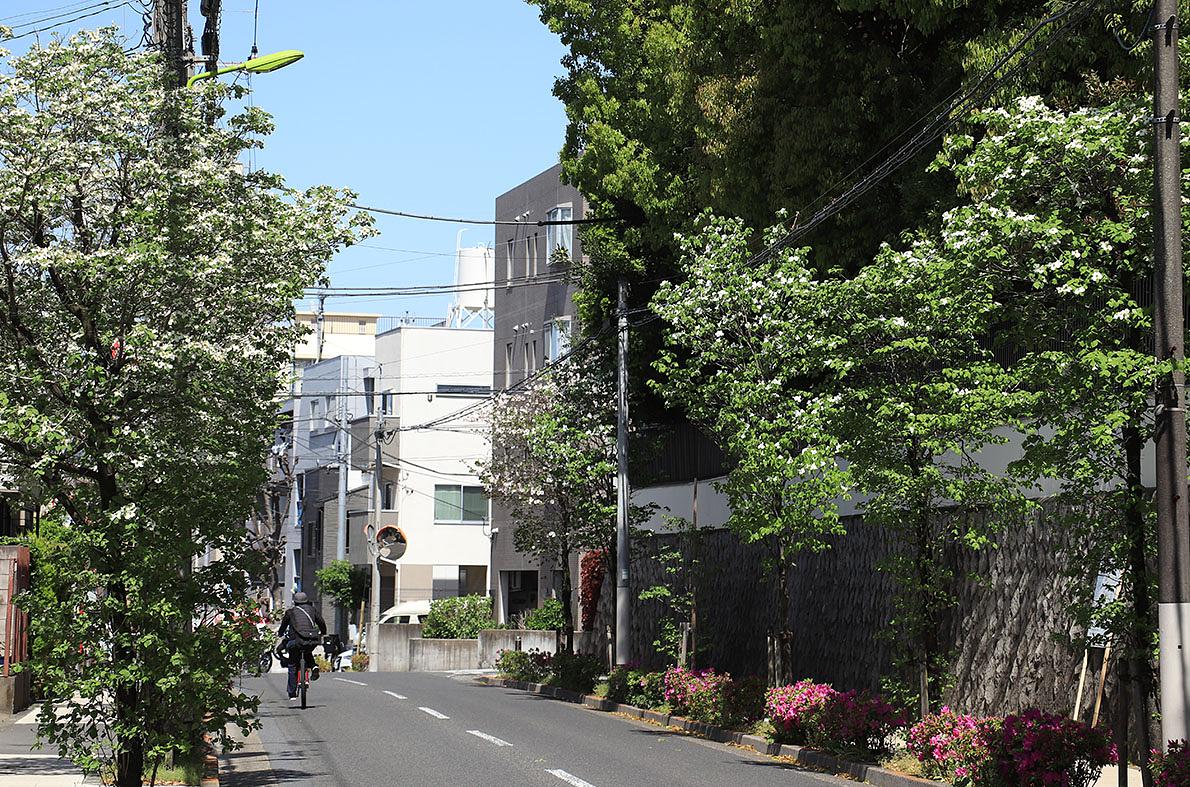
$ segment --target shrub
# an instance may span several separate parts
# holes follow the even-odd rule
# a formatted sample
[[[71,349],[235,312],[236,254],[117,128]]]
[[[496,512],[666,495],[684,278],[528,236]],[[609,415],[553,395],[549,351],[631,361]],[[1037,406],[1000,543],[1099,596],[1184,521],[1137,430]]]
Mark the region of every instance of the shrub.
[[[987,771],[990,755],[984,733],[990,729],[993,735],[998,735],[998,729],[991,729],[992,720],[981,720],[969,715],[955,713],[944,706],[941,713],[929,715],[908,730],[906,744],[909,751],[922,763],[926,775],[936,778],[942,778],[955,784],[962,784],[964,780],[970,781],[974,775]]]
[[[552,658],[551,654],[534,649],[529,651],[503,650],[498,654],[496,665],[498,670],[514,680],[536,683],[541,683],[551,674]]]
[[[754,719],[760,715],[762,708],[763,686],[754,679],[734,681],[729,674],[716,673],[713,669],[693,671],[683,667],[672,667],[664,675],[664,697],[675,714],[685,716],[693,720],[721,727],[732,727]]]
[[[828,684],[818,684],[808,678],[791,685],[778,687],[768,690],[765,699],[765,713],[776,730],[775,739],[782,743],[803,744],[808,741],[811,722],[837,692]]]
[[[524,628],[532,630],[560,631],[565,628],[564,612],[562,603],[558,600],[552,598],[546,600],[541,606],[528,612],[524,618]]]
[[[364,653],[357,653],[352,654],[351,661],[351,667],[352,671],[361,672],[367,671],[369,663],[369,655]]]
[[[829,697],[821,709],[813,715],[810,727],[810,742],[824,748],[831,748],[838,745],[855,748],[867,753],[878,753],[888,751],[886,741],[893,728],[904,723],[904,719],[884,698],[866,691],[851,690],[844,692],[836,692]]]
[[[492,601],[490,597],[479,595],[438,599],[431,603],[430,610],[422,625],[422,637],[429,638],[464,639],[476,638],[481,630],[492,626]]]
[[[1011,715],[1004,718],[999,735],[985,735],[999,776],[1005,784],[1015,787],[1087,787],[1093,783],[1104,766],[1118,762],[1117,752],[1106,731],[1092,728],[1085,724],[1035,709],[1030,709],[1018,715]]]
[[[1190,744],[1185,740],[1169,741],[1168,751],[1164,753],[1158,750],[1153,750],[1150,764],[1154,778],[1154,787],[1179,787],[1190,784]]]
[[[559,652],[552,658],[551,673],[548,683],[575,692],[586,694],[592,691],[597,680],[605,672],[602,662],[593,656],[563,652]]]

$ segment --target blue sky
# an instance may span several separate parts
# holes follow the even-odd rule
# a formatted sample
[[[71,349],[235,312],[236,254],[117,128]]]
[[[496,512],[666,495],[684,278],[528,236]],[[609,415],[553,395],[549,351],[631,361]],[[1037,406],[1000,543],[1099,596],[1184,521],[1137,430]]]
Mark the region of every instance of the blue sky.
[[[258,42],[261,53],[293,48],[305,51],[305,59],[285,70],[252,78],[254,101],[273,115],[278,128],[255,158],[256,166],[282,173],[291,185],[301,187],[323,183],[355,189],[362,204],[437,215],[492,219],[495,197],[555,163],[563,141],[566,115],[551,90],[565,50],[538,18],[536,9],[519,0],[459,0],[450,4],[409,0],[341,0],[335,4],[310,0],[260,0]],[[339,286],[397,286],[452,282],[457,225],[377,217],[381,235],[340,255],[330,267],[332,283]],[[254,0],[225,0],[220,52],[223,60],[247,59],[252,41]],[[392,315],[445,316],[448,297],[374,300],[355,299],[328,300],[328,309],[357,309]],[[95,5],[103,0],[1,0],[0,23],[11,26]],[[141,36],[140,12],[122,6],[56,29],[59,33],[116,23],[135,41]],[[492,227],[469,227],[462,244],[492,243]],[[197,39],[203,26],[198,0],[189,0],[190,19]],[[32,39],[24,39],[5,46],[19,53]]]

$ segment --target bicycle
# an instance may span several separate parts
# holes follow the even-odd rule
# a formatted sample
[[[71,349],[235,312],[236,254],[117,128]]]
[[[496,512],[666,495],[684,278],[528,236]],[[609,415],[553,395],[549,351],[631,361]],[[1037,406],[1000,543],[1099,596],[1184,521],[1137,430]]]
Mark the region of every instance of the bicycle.
[[[307,648],[298,648],[298,659],[297,668],[298,688],[300,699],[300,706],[303,710],[307,708],[307,692],[310,681],[310,677],[311,667],[306,664],[306,658]]]

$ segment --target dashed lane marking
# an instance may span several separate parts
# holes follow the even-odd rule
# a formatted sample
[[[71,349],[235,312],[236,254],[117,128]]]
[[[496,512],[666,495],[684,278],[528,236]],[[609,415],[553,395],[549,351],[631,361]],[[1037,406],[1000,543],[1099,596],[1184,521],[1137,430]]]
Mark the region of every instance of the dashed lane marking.
[[[367,686],[367,684],[365,683],[349,679],[339,678],[334,678],[335,682],[336,681],[347,683],[360,686]]]
[[[431,708],[420,706],[418,709],[436,718],[446,720],[450,718],[446,715],[441,713]]]
[[[512,744],[499,738],[478,730],[467,730],[468,733],[498,746],[512,746]]]
[[[396,699],[401,700],[406,700],[407,698],[406,696],[388,690],[384,690],[383,693]]]
[[[561,769],[547,769],[547,772],[551,774],[574,787],[593,787],[595,786]]]

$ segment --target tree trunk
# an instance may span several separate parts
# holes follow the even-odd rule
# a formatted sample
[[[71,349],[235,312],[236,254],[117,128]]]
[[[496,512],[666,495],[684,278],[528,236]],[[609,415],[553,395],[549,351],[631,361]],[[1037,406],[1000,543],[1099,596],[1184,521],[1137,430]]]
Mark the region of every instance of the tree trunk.
[[[144,762],[144,742],[142,737],[120,735],[117,740],[116,765],[116,787],[141,787],[143,778]],[[135,717],[138,711],[137,690],[134,686],[121,686],[115,690],[116,708],[116,715],[122,724],[134,725],[143,721]]]
[[[1129,501],[1125,517],[1128,546],[1128,564],[1129,582],[1132,592],[1132,617],[1129,636],[1129,672],[1132,704],[1135,717],[1137,746],[1144,786],[1151,787],[1152,777],[1148,768],[1149,753],[1151,749],[1150,728],[1151,715],[1149,699],[1152,695],[1152,670],[1148,653],[1151,640],[1153,611],[1148,582],[1150,574],[1146,554],[1145,509],[1146,494],[1141,481],[1141,455],[1143,440],[1137,427],[1129,424],[1123,431]]]
[[[928,492],[923,492],[919,510],[915,513],[914,540],[916,581],[914,605],[917,619],[913,623],[911,637],[916,655],[917,673],[919,692],[919,713],[922,718],[930,714],[929,664],[934,642],[931,627],[933,617],[928,602],[932,568],[930,562],[931,536],[929,519],[932,500]],[[914,437],[909,452],[909,463],[914,480],[920,479],[926,458]]]
[[[565,627],[564,638],[564,648],[567,653],[573,654],[574,623],[572,605],[572,578],[570,566],[570,556],[569,549],[563,549],[561,556],[561,562],[563,575],[562,586],[562,595],[563,619]]]

